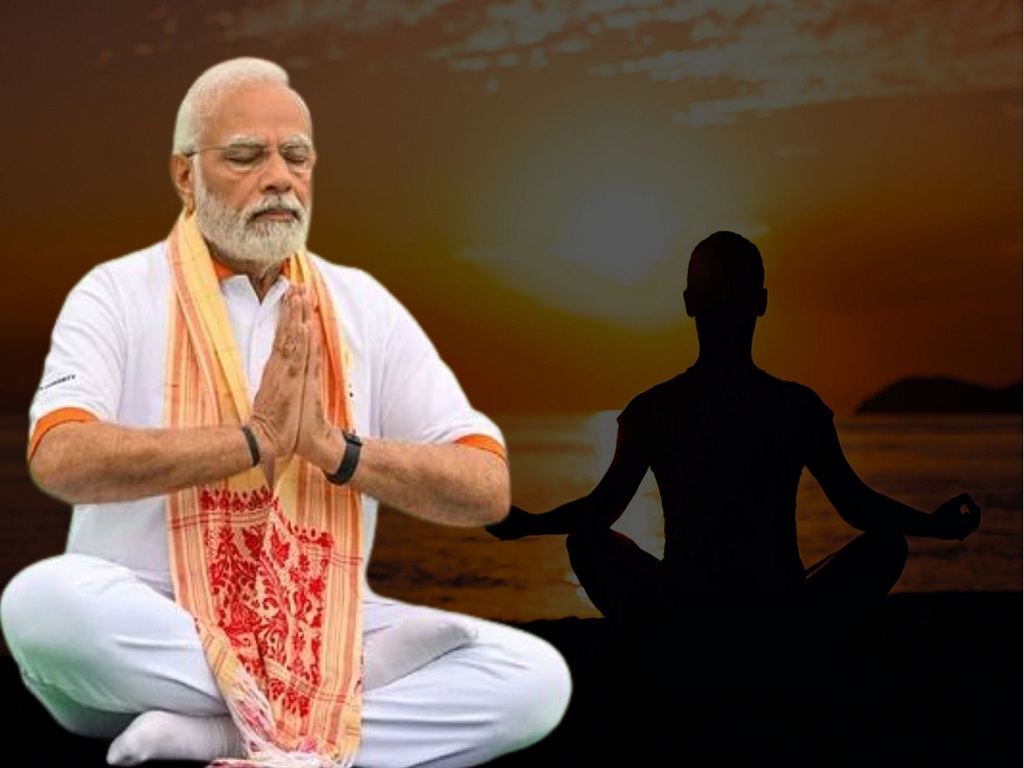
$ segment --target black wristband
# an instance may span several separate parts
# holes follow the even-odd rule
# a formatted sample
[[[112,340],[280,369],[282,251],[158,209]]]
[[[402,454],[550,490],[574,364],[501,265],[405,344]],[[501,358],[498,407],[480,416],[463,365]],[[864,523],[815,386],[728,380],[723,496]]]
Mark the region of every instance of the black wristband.
[[[254,467],[260,463],[261,455],[258,442],[251,428],[246,425],[242,425],[241,430],[247,442],[252,460],[251,466]]]
[[[354,473],[359,459],[362,442],[358,436],[352,433],[342,431],[342,435],[345,441],[345,451],[338,468],[333,474],[326,474],[327,480],[333,484],[342,485],[348,482]]]

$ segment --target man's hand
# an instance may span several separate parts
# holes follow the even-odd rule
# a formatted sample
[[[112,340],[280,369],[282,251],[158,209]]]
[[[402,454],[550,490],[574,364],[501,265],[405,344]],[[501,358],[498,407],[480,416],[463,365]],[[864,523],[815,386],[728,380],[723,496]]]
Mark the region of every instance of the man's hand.
[[[331,446],[338,441],[337,435],[325,416],[321,386],[321,371],[323,363],[323,348],[319,333],[310,331],[309,351],[303,383],[302,399],[295,453],[328,472],[335,470],[337,461],[331,461]]]
[[[950,540],[955,539],[962,541],[980,527],[981,509],[969,494],[965,493],[950,499],[939,506],[932,514],[932,520],[935,526],[935,531],[933,535],[937,538]]]
[[[265,367],[260,385],[255,397],[250,422],[257,439],[265,462],[288,458],[295,451],[298,436],[309,346],[311,308],[309,295],[303,286],[292,286],[283,298],[273,347]]]
[[[486,531],[500,540],[515,540],[535,533],[531,524],[533,515],[516,506],[510,505],[508,516],[496,523],[484,527]]]

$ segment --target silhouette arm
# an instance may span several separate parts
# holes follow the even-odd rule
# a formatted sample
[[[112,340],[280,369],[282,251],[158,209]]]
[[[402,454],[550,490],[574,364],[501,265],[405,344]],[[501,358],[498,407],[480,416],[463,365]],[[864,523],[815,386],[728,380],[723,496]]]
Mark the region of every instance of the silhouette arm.
[[[857,529],[864,531],[886,530],[899,532],[903,535],[962,540],[979,527],[981,510],[969,494],[964,493],[949,499],[931,513],[924,512],[892,498],[869,487],[857,474],[846,458],[833,425],[817,454],[808,463],[808,469],[819,483],[825,495],[845,522]]]
[[[501,522],[487,527],[488,532],[502,540],[516,539],[532,535],[565,534],[583,528],[609,528],[622,514],[634,495],[649,467],[649,461],[623,434],[620,430],[614,455],[602,478],[589,494],[542,513],[531,513],[513,505],[508,514]]]

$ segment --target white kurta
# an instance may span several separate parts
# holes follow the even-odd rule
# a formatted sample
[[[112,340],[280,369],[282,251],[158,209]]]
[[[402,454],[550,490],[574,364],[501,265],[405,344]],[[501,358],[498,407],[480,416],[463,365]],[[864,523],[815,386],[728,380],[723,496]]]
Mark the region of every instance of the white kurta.
[[[66,554],[29,566],[6,586],[0,605],[0,618],[7,643],[30,689],[62,725],[78,734],[113,738],[139,713],[155,709],[202,716],[226,714],[189,615],[175,604],[167,557],[164,496],[128,502],[74,506]],[[398,602],[372,593],[366,584],[364,611],[367,665],[387,628],[416,615],[464,627],[476,639],[365,695],[359,766],[474,765],[541,739],[557,725],[567,707],[571,684],[564,660],[553,648],[534,636],[497,623]],[[163,242],[147,249],[96,267],[71,291],[55,326],[41,384],[29,411],[32,441],[70,409],[127,426],[162,427],[167,330],[172,285]],[[499,427],[472,406],[425,333],[396,298],[364,271],[335,265],[313,255],[332,297],[351,358],[348,374],[352,412],[360,435],[424,443],[451,442],[474,434],[504,444]],[[289,282],[282,276],[260,302],[245,276],[230,276],[220,282],[250,388],[255,393],[272,346],[280,304]],[[377,501],[364,496],[364,563],[369,561],[377,517]]]

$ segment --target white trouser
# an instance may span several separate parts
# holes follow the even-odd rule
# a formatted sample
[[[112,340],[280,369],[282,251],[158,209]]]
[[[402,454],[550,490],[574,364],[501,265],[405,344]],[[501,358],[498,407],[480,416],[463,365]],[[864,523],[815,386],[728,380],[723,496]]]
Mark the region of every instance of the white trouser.
[[[205,658],[190,614],[127,568],[88,555],[64,554],[29,566],[10,580],[0,601],[0,618],[5,640],[28,688],[66,730],[85,736],[112,740],[140,713],[156,709],[194,716],[223,715],[227,713]],[[561,655],[545,641],[526,632],[497,623],[368,594],[364,607],[364,629],[367,634],[419,611],[463,621],[476,633],[475,641],[447,653],[406,676],[364,693],[361,745],[356,762],[361,768],[392,766],[471,766],[525,747],[545,737],[559,723],[567,707],[571,688],[568,669]]]

